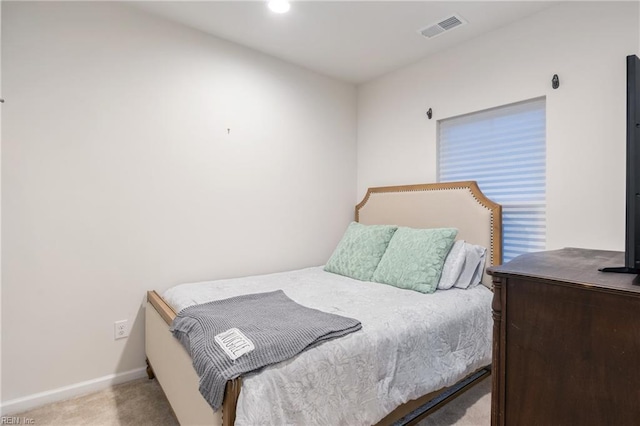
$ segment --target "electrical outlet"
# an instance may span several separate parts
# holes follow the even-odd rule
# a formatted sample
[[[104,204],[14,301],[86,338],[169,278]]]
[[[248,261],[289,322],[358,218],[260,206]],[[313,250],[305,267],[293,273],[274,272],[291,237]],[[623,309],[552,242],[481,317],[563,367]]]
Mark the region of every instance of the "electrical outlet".
[[[128,320],[123,320],[119,321],[114,322],[114,339],[118,339],[125,338],[129,336],[130,331],[128,323]]]

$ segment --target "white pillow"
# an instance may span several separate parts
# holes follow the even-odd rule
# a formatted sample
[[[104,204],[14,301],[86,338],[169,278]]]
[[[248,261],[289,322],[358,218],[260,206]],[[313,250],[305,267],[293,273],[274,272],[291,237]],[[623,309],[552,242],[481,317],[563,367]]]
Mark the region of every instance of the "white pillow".
[[[465,259],[463,268],[454,285],[455,288],[459,288],[466,289],[474,287],[481,282],[484,270],[486,255],[486,248],[478,245],[469,244],[465,242],[464,245],[465,251]]]
[[[455,241],[446,258],[438,285],[436,289],[443,290],[449,289],[454,286],[462,271],[465,263],[465,258],[466,252],[464,239]]]

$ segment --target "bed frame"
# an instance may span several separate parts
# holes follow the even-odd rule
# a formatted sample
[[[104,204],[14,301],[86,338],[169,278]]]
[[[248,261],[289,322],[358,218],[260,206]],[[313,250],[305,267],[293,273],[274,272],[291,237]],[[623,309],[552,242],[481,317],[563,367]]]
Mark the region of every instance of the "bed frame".
[[[485,197],[474,181],[443,183],[370,188],[362,201],[355,207],[355,220],[365,224],[393,224],[417,228],[454,227],[458,229],[458,238],[488,248],[487,266],[500,265],[502,256],[502,207]],[[215,413],[198,391],[198,378],[189,355],[169,330],[169,326],[177,313],[154,291],[149,291],[147,297],[145,340],[149,378],[157,378],[179,423],[183,425],[217,425],[230,426],[234,424],[236,405],[243,381],[239,378],[227,382],[222,409]],[[378,423],[378,425],[413,424],[456,397],[490,374],[490,366],[477,371],[449,388],[441,389],[402,405]],[[490,288],[492,282],[485,272],[482,283]]]

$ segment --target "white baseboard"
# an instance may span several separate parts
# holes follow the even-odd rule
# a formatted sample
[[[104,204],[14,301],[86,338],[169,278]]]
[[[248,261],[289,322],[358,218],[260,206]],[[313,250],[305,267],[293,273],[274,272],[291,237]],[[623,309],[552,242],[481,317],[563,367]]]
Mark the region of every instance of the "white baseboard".
[[[64,400],[83,395],[103,390],[111,386],[144,377],[146,377],[146,367],[144,367],[120,373],[113,374],[44,392],[33,394],[28,396],[7,401],[2,403],[0,407],[0,415],[5,416],[14,414],[29,410],[50,403]]]

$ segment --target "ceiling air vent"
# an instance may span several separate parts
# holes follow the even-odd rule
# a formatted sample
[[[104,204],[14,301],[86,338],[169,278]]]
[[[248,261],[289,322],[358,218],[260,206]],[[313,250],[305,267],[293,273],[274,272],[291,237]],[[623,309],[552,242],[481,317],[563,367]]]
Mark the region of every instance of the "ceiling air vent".
[[[419,30],[420,34],[427,38],[432,38],[452,29],[460,26],[467,23],[467,21],[459,15],[454,14],[441,20],[437,23],[428,26]]]

